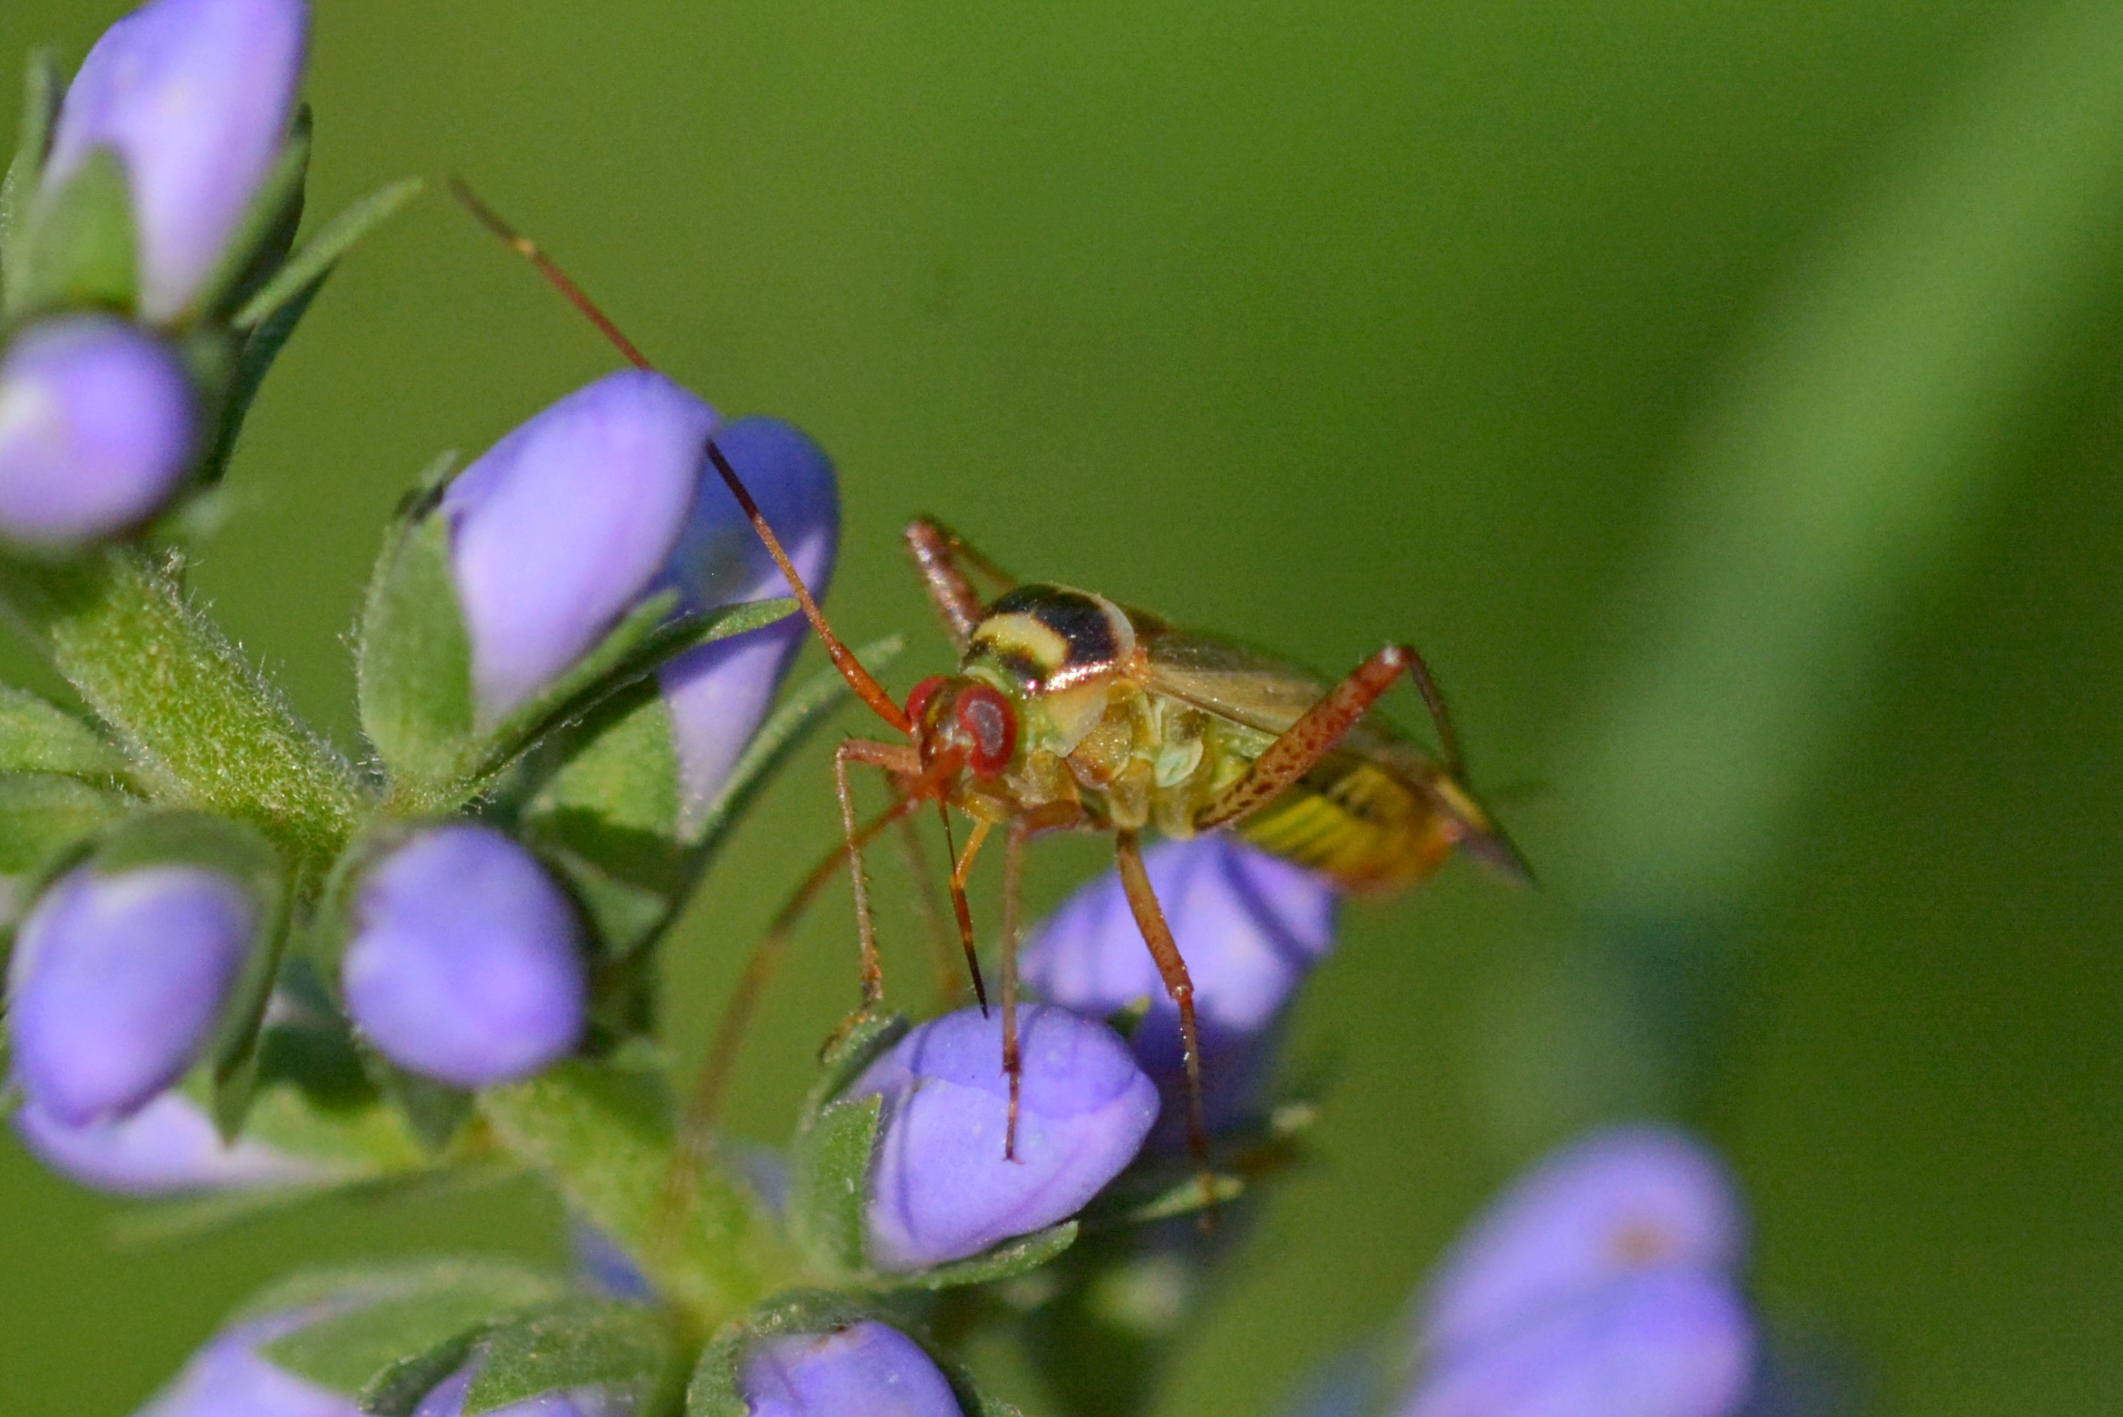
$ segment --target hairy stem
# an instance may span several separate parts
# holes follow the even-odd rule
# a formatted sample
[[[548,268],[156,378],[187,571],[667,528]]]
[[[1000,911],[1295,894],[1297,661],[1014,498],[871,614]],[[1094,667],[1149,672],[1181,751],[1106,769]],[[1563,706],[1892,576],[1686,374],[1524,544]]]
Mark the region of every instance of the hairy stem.
[[[362,790],[346,759],[298,719],[282,696],[186,597],[173,571],[134,549],[118,549],[63,565],[0,560],[0,600],[98,716],[113,729],[148,781],[167,799],[250,821],[283,848],[301,879],[319,881],[367,810]]]

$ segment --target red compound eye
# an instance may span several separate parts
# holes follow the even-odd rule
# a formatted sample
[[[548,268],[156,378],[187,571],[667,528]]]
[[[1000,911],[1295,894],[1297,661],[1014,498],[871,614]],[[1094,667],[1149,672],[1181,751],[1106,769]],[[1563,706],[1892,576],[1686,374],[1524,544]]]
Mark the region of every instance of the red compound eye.
[[[915,685],[906,701],[905,712],[910,722],[918,726],[922,721],[926,710],[937,693],[947,683],[943,675],[927,677]]]
[[[983,684],[972,684],[960,691],[953,709],[955,723],[972,745],[967,763],[979,777],[992,777],[1001,773],[1010,763],[1016,745],[1017,727],[1015,712],[1009,700],[998,691]]]

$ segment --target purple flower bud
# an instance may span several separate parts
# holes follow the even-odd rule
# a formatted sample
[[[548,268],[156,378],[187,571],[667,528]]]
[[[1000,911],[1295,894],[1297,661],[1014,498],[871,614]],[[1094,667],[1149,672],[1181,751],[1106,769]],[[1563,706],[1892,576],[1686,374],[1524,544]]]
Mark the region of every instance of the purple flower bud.
[[[570,1247],[580,1278],[594,1290],[606,1296],[624,1301],[647,1304],[656,1302],[657,1295],[653,1285],[630,1254],[601,1229],[578,1216],[571,1218],[568,1228]]]
[[[1400,1407],[1398,1417],[1732,1417],[1746,1397],[1753,1367],[1755,1338],[1747,1310],[1729,1279],[1717,1273],[1669,1269],[1632,1274],[1540,1312],[1481,1343],[1444,1354]]]
[[[584,1029],[587,991],[579,926],[571,901],[527,851],[498,830],[457,823],[421,832],[369,870],[358,891],[353,932],[342,962],[342,983],[349,1014],[383,1054],[409,1071],[459,1086],[476,1087],[527,1076],[572,1051]]]
[[[130,1113],[167,1088],[200,1056],[228,1001],[251,949],[257,907],[243,887],[220,873],[192,866],[157,865],[106,875],[89,865],[75,869],[46,892],[23,922],[8,970],[15,1077],[27,1098],[56,1121],[71,1126]]]
[[[715,412],[699,399],[660,374],[630,370],[606,376],[560,400],[511,432],[449,485],[441,505],[450,525],[455,583],[470,642],[475,702],[482,721],[491,723],[534,696],[600,640],[649,591],[676,543],[695,490]]]
[[[291,1375],[260,1356],[257,1350],[337,1309],[336,1304],[244,1321],[222,1331],[193,1357],[179,1376],[135,1417],[361,1417],[359,1403]]]
[[[146,1197],[199,1191],[313,1183],[331,1179],[331,1169],[249,1139],[226,1145],[203,1110],[179,1093],[166,1091],[127,1118],[68,1127],[31,1102],[17,1111],[12,1122],[26,1146],[49,1166],[90,1187],[119,1194]]]
[[[1257,1098],[1269,1062],[1274,1028],[1299,984],[1330,947],[1338,895],[1325,879],[1223,833],[1162,843],[1145,853],[1148,873],[1196,988],[1206,1119],[1212,1128],[1230,1124]],[[1183,1070],[1178,1018],[1114,871],[1077,891],[1040,929],[1023,952],[1024,978],[1041,997],[1081,1013],[1104,1017],[1148,999],[1149,1010],[1130,1040],[1139,1062],[1159,1086],[1166,1102],[1159,1141],[1184,1137]]]
[[[135,212],[141,315],[159,324],[189,313],[205,281],[215,273],[250,204],[282,149],[294,110],[306,43],[307,11],[301,0],[154,0],[112,26],[90,51],[64,98],[42,184],[47,194],[63,185],[98,147],[114,149],[126,170]]]
[[[676,736],[682,795],[688,813],[696,813],[712,801],[768,709],[808,630],[801,618],[790,619],[695,649],[664,667],[659,677]],[[754,416],[717,428],[713,440],[745,482],[815,599],[824,599],[834,565],[839,529],[839,498],[832,464],[823,451],[797,428],[774,419]],[[701,610],[789,594],[786,582],[720,477],[710,468],[702,476],[688,519],[667,571],[668,582],[682,592],[689,609]]]
[[[1717,1158],[1686,1136],[1668,1129],[1638,1126],[1603,1131],[1554,1155],[1523,1177],[1466,1232],[1439,1268],[1427,1294],[1421,1325],[1422,1341],[1435,1352],[1454,1352],[1511,1330],[1535,1313],[1593,1292],[1632,1272],[1657,1269],[1724,1270],[1736,1265],[1745,1247],[1745,1219],[1731,1179]]]
[[[58,318],[26,330],[0,360],[0,536],[21,543],[58,547],[128,530],[161,510],[188,468],[196,435],[197,413],[192,389],[176,356],[156,339],[108,315]]]
[[[631,1417],[637,1404],[632,1394],[610,1394],[599,1388],[550,1391],[501,1408],[489,1409],[483,1417]],[[463,1417],[465,1401],[477,1370],[477,1364],[467,1367],[428,1392],[414,1412],[412,1417]]]
[[[750,1417],[835,1417],[858,1413],[865,1417],[965,1417],[943,1374],[917,1344],[893,1328],[875,1321],[862,1321],[832,1333],[785,1335],[758,1341],[745,1357],[739,1384]]]
[[[1055,1224],[1075,1213],[1134,1158],[1159,1113],[1157,1090],[1112,1029],[1059,1008],[1030,1006],[1019,1012],[1023,1094],[1014,1161],[1003,1157],[1009,1090],[1001,1059],[1001,1019],[968,1009],[916,1028],[868,1068],[848,1094],[884,1098],[867,1212],[869,1261],[880,1270],[906,1271],[974,1255],[1004,1240]]]

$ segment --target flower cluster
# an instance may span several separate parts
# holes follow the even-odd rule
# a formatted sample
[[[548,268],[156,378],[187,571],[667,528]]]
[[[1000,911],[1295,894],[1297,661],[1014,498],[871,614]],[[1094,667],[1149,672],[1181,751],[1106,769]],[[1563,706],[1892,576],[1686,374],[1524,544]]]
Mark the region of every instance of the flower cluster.
[[[0,689],[0,841],[12,1124],[25,1146],[83,1184],[149,1199],[237,1189],[256,1204],[338,1187],[531,1170],[573,1211],[587,1262],[573,1274],[463,1257],[295,1277],[255,1298],[144,1411],[155,1416],[603,1417],[1007,1414],[950,1356],[981,1323],[1020,1322],[1064,1398],[1082,1411],[1130,1411],[1256,1193],[1292,1155],[1306,1110],[1273,1095],[1275,1049],[1297,988],[1331,948],[1338,900],[1326,881],[1222,834],[1159,845],[1146,869],[1195,980],[1209,1157],[1190,1154],[1179,1019],[1115,874],[1084,887],[1028,941],[1017,1078],[1005,1074],[1002,1012],[971,1008],[922,1022],[862,1014],[834,1039],[785,1155],[743,1148],[677,1105],[657,1030],[660,946],[759,788],[848,693],[833,674],[776,703],[806,630],[760,537],[715,466],[735,468],[811,594],[825,595],[838,548],[835,469],[807,436],[775,418],[726,419],[679,382],[641,367],[603,377],[547,405],[461,469],[445,457],[411,489],[388,529],[354,637],[362,744],[345,754],[312,731],[181,590],[188,506],[219,479],[258,385],[341,257],[414,189],[400,183],[308,234],[300,216],[311,124],[297,103],[309,20],[304,0],[154,0],[110,29],[63,88],[48,63],[32,68],[32,117],[0,208],[0,599],[79,693],[79,711]],[[1449,1263],[1425,1309],[1409,1417],[1592,1412],[1582,1395],[1620,1381],[1643,1417],[1728,1417],[1748,1369],[1750,1322],[1733,1286],[1738,1209],[1716,1164],[1674,1137],[1640,1133],[1572,1155],[1529,1182]]]

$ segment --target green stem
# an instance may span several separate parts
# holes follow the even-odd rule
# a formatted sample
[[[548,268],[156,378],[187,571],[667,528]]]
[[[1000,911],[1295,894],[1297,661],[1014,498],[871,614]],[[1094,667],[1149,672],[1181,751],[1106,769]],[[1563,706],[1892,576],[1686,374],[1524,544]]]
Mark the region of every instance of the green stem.
[[[299,720],[274,686],[187,599],[174,574],[136,549],[118,549],[60,565],[0,559],[0,599],[87,703],[115,732],[159,797],[254,823],[285,851],[300,878],[319,881],[368,809],[360,785],[345,758]]]
[[[545,1175],[576,1212],[624,1249],[663,1295],[688,1314],[699,1335],[710,1334],[772,1294],[806,1281],[807,1272],[767,1205],[711,1157],[688,1172],[684,1205],[669,1209],[673,1173],[672,1108],[659,1073],[577,1061],[563,1063],[529,1081],[485,1090],[480,1095],[481,1111],[504,1146]]]

